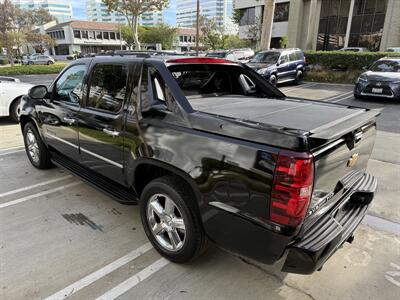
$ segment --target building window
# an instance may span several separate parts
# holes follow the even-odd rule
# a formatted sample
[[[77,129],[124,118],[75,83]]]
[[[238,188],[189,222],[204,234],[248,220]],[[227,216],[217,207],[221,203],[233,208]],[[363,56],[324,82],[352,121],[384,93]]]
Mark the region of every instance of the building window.
[[[274,22],[287,22],[289,17],[289,12],[290,2],[285,2],[283,3],[278,3],[275,5],[274,16]]]
[[[240,14],[240,18],[239,25],[242,26],[247,25],[251,25],[255,24],[255,7],[251,7],[249,8],[241,9],[239,10]]]
[[[108,40],[109,38],[109,33],[107,32],[103,32],[103,38]]]
[[[116,33],[116,37],[119,41],[120,37],[120,33]]]
[[[358,47],[366,47],[373,51],[378,51],[380,47],[387,5],[387,0],[356,0],[353,12],[353,16],[349,40],[349,46]]]
[[[110,39],[111,39],[115,40],[116,38],[115,32],[110,32]]]
[[[84,30],[85,31],[81,31],[82,37],[82,38],[87,39],[88,39],[88,31]]]
[[[102,39],[103,37],[102,36],[102,32],[100,31],[101,32],[96,32],[96,39]]]
[[[95,39],[95,35],[94,31],[89,31],[88,34],[88,38],[91,39]]]

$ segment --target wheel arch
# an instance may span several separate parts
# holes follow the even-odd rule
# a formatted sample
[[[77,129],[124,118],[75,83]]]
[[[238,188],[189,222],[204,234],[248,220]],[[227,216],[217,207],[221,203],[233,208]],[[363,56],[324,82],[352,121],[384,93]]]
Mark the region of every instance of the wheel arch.
[[[153,159],[141,158],[135,166],[133,177],[133,186],[139,198],[145,186],[151,181],[157,178],[168,175],[172,175],[176,177],[188,185],[190,188],[196,201],[196,207],[199,208],[199,204],[201,199],[201,194],[195,181],[185,171],[167,163]]]
[[[11,115],[11,109],[13,105],[15,102],[15,101],[20,100],[22,100],[20,99],[24,96],[22,95],[18,95],[20,96],[17,96],[12,100],[9,102],[8,109],[9,115]]]

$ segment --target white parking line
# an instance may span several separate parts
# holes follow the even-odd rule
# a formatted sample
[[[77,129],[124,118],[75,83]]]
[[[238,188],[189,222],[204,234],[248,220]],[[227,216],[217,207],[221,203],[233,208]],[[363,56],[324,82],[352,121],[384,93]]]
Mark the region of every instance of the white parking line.
[[[343,93],[333,96],[323,99],[321,99],[321,101],[328,102],[334,102],[331,100],[335,100],[338,99],[343,100],[340,98],[344,97],[348,97],[346,96],[352,95],[353,91],[348,92],[344,93]]]
[[[23,148],[18,150],[6,152],[0,152],[0,156],[3,156],[12,154],[22,152],[26,151],[25,150],[25,148]]]
[[[75,182],[65,185],[52,189],[38,193],[34,194],[18,199],[10,201],[0,204],[0,209],[7,207],[24,202],[35,198],[39,197],[56,192],[70,187],[75,186],[82,183],[83,182]]]
[[[348,100],[353,98],[355,96],[352,94],[346,97],[337,99],[333,101],[329,101],[332,103],[336,103],[344,100]]]
[[[25,187],[18,189],[10,191],[0,194],[0,198],[3,197],[18,193],[24,191],[50,184],[60,181],[64,180],[65,179],[72,178],[72,176],[71,175],[67,175],[62,177],[50,180],[36,184]]]
[[[129,278],[125,281],[115,287],[96,299],[97,300],[111,300],[115,299],[134,287],[138,284],[146,279],[170,263],[171,262],[164,258],[161,258],[155,262],[141,271]]]
[[[313,87],[311,86],[315,86],[320,83],[309,83],[305,84],[302,84],[298,86],[292,87],[288,87],[286,90],[285,87],[282,87],[280,90],[284,93],[299,89]]]
[[[64,299],[68,297],[110,273],[124,265],[137,258],[151,249],[152,249],[151,243],[147,243],[133,251],[109,264],[98,270],[75,282],[67,287],[44,299],[45,300],[57,300]]]

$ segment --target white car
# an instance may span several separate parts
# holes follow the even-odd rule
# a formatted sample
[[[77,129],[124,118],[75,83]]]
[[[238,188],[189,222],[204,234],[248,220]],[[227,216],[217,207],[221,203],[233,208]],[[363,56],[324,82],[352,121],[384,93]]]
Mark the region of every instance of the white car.
[[[28,93],[28,91],[33,85],[27,83],[23,83],[18,79],[10,77],[6,77],[0,76],[0,117],[5,116],[9,116],[13,119],[18,122],[19,116],[19,106],[20,100],[22,96]]]

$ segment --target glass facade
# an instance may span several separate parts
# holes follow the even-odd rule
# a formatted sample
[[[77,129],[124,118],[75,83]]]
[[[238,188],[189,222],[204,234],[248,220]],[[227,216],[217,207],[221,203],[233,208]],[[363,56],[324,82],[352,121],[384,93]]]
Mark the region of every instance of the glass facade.
[[[355,0],[348,46],[351,47],[365,47],[373,51],[379,50],[383,29],[387,5],[387,0]],[[317,43],[317,50],[336,50],[344,47],[347,26],[351,0],[322,0]]]
[[[350,6],[350,0],[322,0],[320,18],[318,33],[317,46],[317,50],[336,50],[344,47],[347,24]]]
[[[378,51],[379,49],[382,37],[384,23],[387,4],[387,0],[356,0],[355,3],[349,41],[349,46],[358,47],[365,47],[373,51]]]

